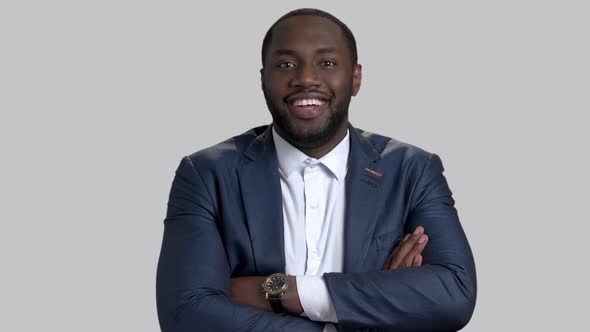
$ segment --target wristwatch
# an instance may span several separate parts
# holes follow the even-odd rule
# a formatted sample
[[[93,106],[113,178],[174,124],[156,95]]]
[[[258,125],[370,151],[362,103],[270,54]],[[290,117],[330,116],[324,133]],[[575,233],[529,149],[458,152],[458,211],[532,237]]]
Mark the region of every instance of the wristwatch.
[[[273,312],[278,313],[285,313],[287,312],[282,304],[282,300],[284,292],[286,291],[289,285],[289,280],[287,275],[283,273],[274,273],[267,277],[262,284],[262,288],[266,295],[266,298],[269,302],[272,308]]]

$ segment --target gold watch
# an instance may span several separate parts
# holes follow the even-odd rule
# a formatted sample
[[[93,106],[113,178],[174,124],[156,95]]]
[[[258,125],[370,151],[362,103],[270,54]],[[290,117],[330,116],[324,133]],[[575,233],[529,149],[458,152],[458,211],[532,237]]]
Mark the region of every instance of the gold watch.
[[[289,284],[289,280],[287,275],[283,273],[274,273],[267,277],[262,284],[262,288],[266,295],[266,298],[269,302],[272,308],[273,312],[278,313],[283,313],[287,312],[282,304],[282,300],[284,292],[288,289]]]

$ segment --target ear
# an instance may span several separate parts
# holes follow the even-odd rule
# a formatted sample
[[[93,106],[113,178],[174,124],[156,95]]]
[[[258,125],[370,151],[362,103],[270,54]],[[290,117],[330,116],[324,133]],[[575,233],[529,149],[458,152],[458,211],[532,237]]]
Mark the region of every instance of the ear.
[[[359,91],[361,86],[362,76],[362,66],[361,64],[357,64],[355,65],[354,66],[352,76],[353,76],[352,81],[352,95],[355,96],[357,95]]]
[[[262,89],[264,90],[264,68],[263,66],[260,70],[260,80]]]

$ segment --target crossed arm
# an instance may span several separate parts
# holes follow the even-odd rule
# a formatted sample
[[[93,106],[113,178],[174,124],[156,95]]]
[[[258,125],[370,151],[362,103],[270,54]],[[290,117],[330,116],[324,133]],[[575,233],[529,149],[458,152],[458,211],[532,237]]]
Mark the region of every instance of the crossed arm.
[[[458,219],[450,191],[442,174],[442,163],[434,154],[425,167],[415,187],[409,214],[405,223],[406,230],[412,230],[422,226],[429,233],[428,244],[420,253],[410,254],[412,246],[406,241],[392,252],[382,271],[355,273],[325,273],[324,278],[337,312],[340,330],[351,330],[362,327],[401,331],[456,331],[465,325],[474,311],[476,288],[475,271],[470,249]],[[210,196],[198,172],[188,157],[179,166],[171,191],[160,259],[158,266],[157,289],[158,314],[162,331],[178,331],[322,331],[324,323],[297,316],[302,310],[296,296],[287,300],[288,310],[295,315],[278,315],[270,312],[266,301],[260,302],[262,294],[258,292],[256,297],[245,294],[245,289],[258,291],[262,280],[248,280],[256,287],[248,287],[247,281],[232,280],[222,240],[217,228],[216,215]],[[411,265],[421,265],[414,268],[399,268]],[[405,240],[417,239],[411,236]]]
[[[428,238],[423,227],[418,226],[412,234],[407,234],[394,249],[393,249],[383,267],[383,271],[407,267],[418,267],[422,265],[423,258],[421,254],[428,242]],[[261,285],[266,277],[264,276],[249,276],[243,277],[231,278],[230,293],[232,299],[238,303],[254,306],[265,311],[272,312],[272,308],[266,299],[261,289]],[[299,296],[295,276],[289,276],[289,283],[291,286],[286,291],[283,297],[282,302],[284,307],[289,314],[297,316],[304,312]]]

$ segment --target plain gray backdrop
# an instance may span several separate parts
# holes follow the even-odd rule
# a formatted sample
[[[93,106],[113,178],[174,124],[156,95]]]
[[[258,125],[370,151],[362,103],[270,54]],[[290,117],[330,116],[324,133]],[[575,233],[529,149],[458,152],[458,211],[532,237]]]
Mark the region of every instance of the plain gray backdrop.
[[[259,85],[260,45],[267,28],[281,15],[298,7],[316,7],[331,12],[348,24],[357,39],[364,80],[359,94],[350,105],[351,122],[358,127],[402,140],[440,155],[476,260],[480,290],[475,314],[465,331],[571,330],[586,323],[589,273],[586,266],[589,186],[588,123],[590,82],[589,7],[585,1],[388,1],[378,2],[306,1],[221,1],[206,3],[195,1],[3,1],[0,5],[0,263],[0,331],[159,331],[155,303],[155,276],[168,194],[176,167],[183,156],[270,121]]]

